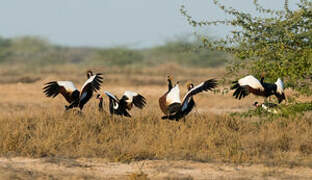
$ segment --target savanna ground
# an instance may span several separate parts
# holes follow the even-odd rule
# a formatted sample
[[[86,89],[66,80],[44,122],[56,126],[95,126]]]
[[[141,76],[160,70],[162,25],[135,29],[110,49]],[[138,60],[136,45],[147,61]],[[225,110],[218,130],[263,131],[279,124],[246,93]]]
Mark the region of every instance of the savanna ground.
[[[0,108],[0,179],[105,179],[239,179],[312,179],[312,120],[310,111],[300,115],[285,117],[250,117],[230,116],[234,112],[244,112],[255,108],[251,105],[256,101],[263,102],[262,98],[251,96],[239,101],[234,99],[227,90],[230,85],[226,82],[222,84],[225,73],[224,68],[187,68],[171,64],[148,68],[110,68],[98,66],[86,67],[79,65],[48,66],[30,70],[17,66],[3,66],[0,71],[0,95],[1,99]],[[143,110],[134,109],[130,112],[134,118],[111,117],[106,113],[97,112],[97,102],[94,98],[86,105],[82,115],[78,115],[72,112],[64,112],[65,99],[61,96],[54,99],[46,98],[42,92],[44,83],[54,80],[72,80],[79,89],[86,79],[85,73],[88,69],[103,73],[104,81],[102,85],[101,94],[105,90],[110,91],[120,97],[125,90],[135,91],[145,96],[147,100],[147,107]],[[160,118],[162,114],[158,106],[158,99],[167,89],[166,78],[168,73],[181,82],[182,96],[186,91],[186,83],[190,81],[196,84],[210,78],[217,78],[220,82],[219,91],[199,94],[195,98],[198,107],[186,118],[186,122],[165,121]],[[311,98],[299,96],[291,90],[287,90],[286,95],[302,102],[311,102]],[[106,112],[108,102],[106,98],[105,105]]]

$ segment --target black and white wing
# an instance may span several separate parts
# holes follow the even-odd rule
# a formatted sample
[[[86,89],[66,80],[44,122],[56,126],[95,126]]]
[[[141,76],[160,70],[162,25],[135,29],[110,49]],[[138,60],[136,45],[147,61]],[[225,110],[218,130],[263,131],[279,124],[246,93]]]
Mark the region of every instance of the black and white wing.
[[[59,93],[61,93],[67,101],[67,102],[71,103],[75,100],[73,96],[72,98],[72,94],[74,91],[78,91],[77,89],[71,81],[52,81],[45,84],[46,85],[43,89],[46,96],[48,97],[52,97],[52,98],[56,97]]]
[[[102,79],[101,74],[97,74],[92,76],[84,83],[84,84],[81,89],[79,105],[80,109],[82,109],[85,104],[89,101],[93,94],[93,92],[95,92],[100,89],[101,83],[103,82]]]
[[[284,100],[286,99],[284,92],[284,85],[283,81],[279,78],[278,79],[275,83],[276,87],[277,87],[276,90],[276,94],[275,94],[278,99],[279,104],[280,103]]]
[[[107,91],[104,91],[104,92],[108,97],[114,101],[119,103],[119,99],[111,93]]]
[[[264,92],[264,88],[260,81],[253,76],[251,75],[249,75],[245,77],[233,82],[233,87],[232,85],[231,89],[235,89],[235,91],[232,95],[236,97],[234,98],[240,99],[243,97],[247,96],[250,92],[256,95],[262,95]]]
[[[284,93],[284,83],[283,82],[279,77],[275,83],[277,87],[277,93],[282,94]]]
[[[193,96],[204,91],[206,91],[214,89],[217,85],[217,81],[215,79],[212,79],[205,81],[194,87],[190,90],[187,93],[184,97],[183,100],[181,112],[185,111],[189,107],[190,99]]]
[[[146,99],[141,95],[135,92],[129,91],[125,91],[124,95],[122,95],[127,97],[126,103],[127,102],[128,104],[132,103],[137,107],[141,109],[145,106],[146,102]]]
[[[113,113],[113,110],[114,108],[116,111],[119,107],[119,99],[115,96],[109,92],[108,91],[104,91],[105,94],[109,97],[110,103],[113,103],[111,105],[113,106],[109,108],[113,108],[113,109],[110,109],[111,113]]]

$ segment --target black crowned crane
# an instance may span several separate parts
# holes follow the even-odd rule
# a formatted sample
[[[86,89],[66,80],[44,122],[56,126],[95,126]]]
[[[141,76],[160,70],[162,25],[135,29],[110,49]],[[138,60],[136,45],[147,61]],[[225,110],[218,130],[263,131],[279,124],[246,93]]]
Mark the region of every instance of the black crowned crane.
[[[54,98],[55,97],[59,94],[62,94],[66,100],[70,105],[69,106],[65,105],[65,109],[68,110],[73,108],[78,107],[82,110],[85,104],[89,101],[93,94],[93,92],[95,92],[100,89],[100,86],[102,82],[102,78],[100,73],[93,75],[92,71],[88,71],[87,74],[87,80],[83,85],[81,89],[81,91],[79,91],[71,81],[52,81],[45,84],[46,85],[43,89],[46,96]]]
[[[143,109],[146,104],[146,102],[145,98],[141,95],[135,92],[129,91],[125,91],[121,99],[119,99],[108,91],[103,92],[109,97],[109,110],[111,115],[115,114],[118,115],[129,117],[131,117],[130,113],[127,111],[130,111],[132,109],[133,105],[140,109]],[[99,110],[102,111],[103,111],[103,96],[99,94],[97,95],[97,99],[99,99]]]
[[[162,119],[167,119],[179,121],[182,117],[183,118],[191,112],[195,105],[195,100],[194,102],[193,96],[204,91],[206,91],[211,90],[217,86],[217,82],[214,78],[209,80],[205,81],[194,87],[194,85],[189,83],[188,87],[187,85],[188,91],[184,97],[182,102],[181,104],[179,89],[178,83],[174,88],[172,88],[168,94],[166,99],[166,103],[160,106],[164,106],[168,107],[168,108],[167,112],[169,113],[162,117]]]
[[[177,108],[173,108],[177,105],[175,104],[181,104],[181,101],[179,100],[176,101],[178,102],[174,102],[174,99],[180,98],[178,97],[180,96],[176,97],[172,97],[174,96],[178,93],[176,93],[177,90],[179,95],[179,88],[177,87],[176,86],[174,90],[173,88],[171,75],[170,77],[169,75],[167,80],[168,82],[168,90],[164,95],[159,98],[159,104],[160,108],[164,114],[172,113],[177,111]],[[171,105],[169,108],[168,105],[171,104]],[[179,82],[176,83],[179,84]],[[171,92],[170,94],[168,93]],[[171,91],[172,89],[172,93]]]
[[[249,75],[245,77],[233,82],[233,86],[231,88],[232,90],[235,89],[235,91],[233,95],[236,99],[240,99],[243,98],[251,93],[257,96],[269,97],[273,95],[277,97],[279,103],[280,103],[287,98],[285,98],[284,89],[284,85],[283,81],[279,78],[277,80],[274,84],[270,83],[265,83],[264,81],[264,77],[262,77],[260,81],[253,76]]]

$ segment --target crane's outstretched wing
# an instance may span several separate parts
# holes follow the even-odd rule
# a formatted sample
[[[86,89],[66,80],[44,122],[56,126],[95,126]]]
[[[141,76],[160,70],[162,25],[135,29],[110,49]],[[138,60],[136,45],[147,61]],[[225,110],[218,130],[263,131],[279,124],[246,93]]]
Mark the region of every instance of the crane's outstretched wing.
[[[217,81],[215,79],[212,79],[205,81],[194,87],[190,90],[187,93],[184,97],[183,100],[182,107],[181,111],[183,112],[183,111],[187,110],[188,107],[190,102],[190,98],[195,95],[204,91],[206,91],[211,90],[217,86]]]
[[[46,96],[48,97],[52,97],[52,98],[56,97],[59,93],[61,93],[67,101],[67,102],[71,103],[75,100],[74,99],[71,95],[71,93],[77,90],[78,91],[77,89],[71,81],[52,81],[45,84],[46,85],[43,89]]]
[[[283,82],[279,77],[275,83],[277,87],[276,94],[275,94],[278,99],[279,104],[280,103],[284,100],[286,99],[284,92],[284,84]]]
[[[250,93],[252,93],[256,95],[263,95],[264,91],[264,88],[258,79],[251,75],[249,75],[245,77],[233,82],[233,87],[232,85],[231,90],[235,89],[235,91],[232,95],[236,97],[234,98],[240,99],[246,96]]]
[[[129,99],[125,101],[128,103],[132,103],[137,107],[141,109],[146,105],[146,99],[141,95],[135,92],[129,91],[125,91],[124,95],[122,96],[125,96]]]
[[[100,89],[101,84],[103,81],[100,73],[95,75],[91,76],[84,84],[81,89],[79,105],[80,109],[82,109],[85,104],[89,101],[93,94],[93,92],[95,92]]]
[[[114,101],[119,103],[119,99],[115,96],[109,92],[108,91],[104,91],[104,92],[108,97]]]
[[[279,77],[275,83],[277,87],[277,93],[282,94],[284,93],[284,83],[283,82]]]

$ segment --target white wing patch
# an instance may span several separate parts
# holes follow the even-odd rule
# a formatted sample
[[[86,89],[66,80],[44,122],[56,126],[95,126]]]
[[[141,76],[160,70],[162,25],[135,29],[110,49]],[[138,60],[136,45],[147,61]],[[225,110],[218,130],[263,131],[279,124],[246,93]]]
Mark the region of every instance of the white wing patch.
[[[133,101],[133,97],[138,95],[138,93],[130,91],[125,91],[124,96],[128,97],[128,100],[126,100],[127,103],[131,103]]]
[[[57,81],[57,84],[60,86],[64,87],[66,91],[72,92],[76,90],[77,90],[77,89],[73,83],[74,82],[68,81]]]
[[[277,86],[277,91],[280,95],[281,94],[284,92],[284,83],[283,82],[279,77],[275,83]]]
[[[113,108],[117,110],[119,106],[119,103],[115,102],[113,102]]]
[[[96,75],[94,75],[90,77],[83,85],[81,89],[82,91],[86,85],[90,83],[95,79]]]
[[[118,100],[114,95],[107,91],[104,91],[104,93],[108,96],[112,98],[117,102],[118,102]]]
[[[249,75],[245,77],[240,79],[238,82],[240,86],[245,86],[247,85],[254,89],[259,89],[263,91],[264,89],[265,88],[261,85],[260,81],[253,76],[251,75]]]
[[[179,86],[178,84],[173,88],[171,89],[169,93],[168,93],[166,97],[166,101],[170,104],[175,103],[181,103],[180,97],[180,93]]]

